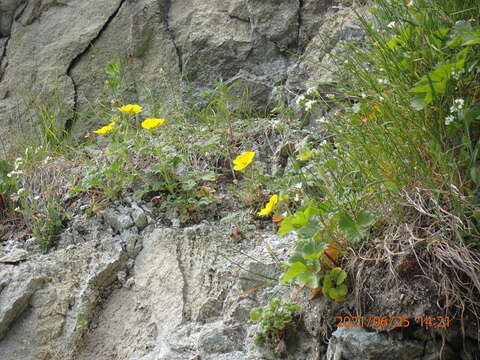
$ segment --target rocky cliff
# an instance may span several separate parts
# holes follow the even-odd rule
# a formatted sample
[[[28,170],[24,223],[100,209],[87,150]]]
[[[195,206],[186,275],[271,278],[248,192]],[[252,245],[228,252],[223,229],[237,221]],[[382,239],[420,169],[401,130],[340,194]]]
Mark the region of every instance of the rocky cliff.
[[[312,74],[304,72],[306,65],[301,56],[322,25],[329,24],[324,30],[336,32],[337,39],[342,37],[340,28],[334,26],[339,11],[349,5],[348,1],[318,0],[277,0],[255,1],[251,0],[211,1],[189,0],[185,1],[169,0],[60,0],[9,0],[0,4],[0,115],[1,125],[16,124],[16,119],[27,113],[25,101],[29,94],[50,91],[55,87],[67,106],[77,114],[88,101],[94,101],[102,85],[105,63],[127,56],[144,79],[148,79],[154,86],[162,69],[187,82],[197,94],[210,87],[220,78],[227,82],[237,81],[250,89],[251,96],[263,105],[277,101],[280,96],[291,98]],[[73,116],[57,126],[71,130],[77,136],[93,125],[90,120],[77,116]]]
[[[0,360],[85,360],[89,359],[162,360],[250,360],[279,358],[267,349],[253,345],[257,325],[248,322],[250,310],[278,297],[301,303],[304,309],[295,334],[285,342],[289,359],[426,359],[457,359],[462,345],[475,355],[478,336],[474,327],[457,328],[446,335],[442,330],[415,327],[411,329],[337,328],[336,317],[359,314],[437,314],[434,291],[420,280],[407,278],[418,270],[408,258],[388,266],[407,269],[395,283],[383,283],[387,267],[363,265],[350,272],[363,279],[364,289],[357,289],[345,303],[310,298],[310,293],[280,285],[275,281],[283,270],[279,265],[290,257],[293,239],[277,237],[273,223],[251,222],[246,209],[239,209],[231,194],[224,194],[223,200],[233,203],[221,213],[201,219],[193,226],[178,226],[175,216],[157,215],[152,204],[125,198],[87,219],[83,207],[72,217],[55,251],[43,255],[35,250],[35,240],[26,236],[0,244]],[[55,126],[79,138],[98,124],[96,119],[83,115],[90,104],[96,101],[103,87],[105,65],[110,60],[127,59],[141,79],[157,87],[165,70],[198,97],[219,79],[248,88],[250,96],[260,106],[276,105],[280,101],[291,102],[309,86],[335,79],[325,68],[333,60],[328,56],[343,40],[361,40],[364,35],[354,20],[350,0],[3,0],[0,5],[0,141],[11,142],[28,130],[35,119],[28,101],[31,96],[57,91],[70,116]],[[232,237],[233,228],[224,220],[233,214],[238,221],[254,226],[241,238]],[[274,143],[266,157],[272,158],[284,144]]]

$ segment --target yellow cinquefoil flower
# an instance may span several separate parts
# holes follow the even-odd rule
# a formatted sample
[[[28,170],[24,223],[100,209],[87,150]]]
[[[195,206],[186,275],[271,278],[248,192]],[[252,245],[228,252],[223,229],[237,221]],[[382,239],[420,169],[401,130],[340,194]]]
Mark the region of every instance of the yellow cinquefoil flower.
[[[125,113],[130,115],[134,115],[139,113],[142,111],[142,107],[139,105],[133,104],[130,104],[117,108],[121,111]]]
[[[244,153],[236,157],[233,161],[234,166],[234,170],[240,171],[247,167],[253,160],[255,153],[253,152],[244,152]]]
[[[141,124],[142,127],[146,129],[152,129],[157,127],[163,124],[165,120],[166,119],[158,118],[147,118],[149,119],[145,119]]]
[[[97,130],[93,131],[94,133],[102,135],[106,135],[113,131],[114,130],[114,126],[116,122],[117,121],[112,121],[112,122],[105,126]]]
[[[276,205],[278,201],[278,196],[275,194],[270,197],[269,201],[265,206],[258,214],[260,216],[265,216],[269,214],[274,208]]]

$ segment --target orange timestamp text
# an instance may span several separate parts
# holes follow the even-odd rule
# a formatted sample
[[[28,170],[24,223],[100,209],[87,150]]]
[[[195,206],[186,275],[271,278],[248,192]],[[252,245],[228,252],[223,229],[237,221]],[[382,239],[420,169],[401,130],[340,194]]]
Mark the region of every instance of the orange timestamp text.
[[[444,327],[446,328],[450,326],[452,321],[452,318],[448,316],[421,316],[417,317],[409,316],[336,316],[336,320],[338,320],[337,327],[370,327],[381,328],[404,327],[409,327],[414,323],[422,327],[436,327],[440,328]]]

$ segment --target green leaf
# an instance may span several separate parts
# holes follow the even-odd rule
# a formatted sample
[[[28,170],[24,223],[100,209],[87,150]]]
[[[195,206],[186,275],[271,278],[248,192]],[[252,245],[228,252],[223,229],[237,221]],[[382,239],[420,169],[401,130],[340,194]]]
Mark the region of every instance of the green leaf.
[[[400,47],[403,46],[404,43],[403,42],[398,36],[395,36],[387,42],[386,46],[392,50],[395,50]]]
[[[338,225],[340,230],[349,240],[354,241],[358,241],[362,239],[366,236],[367,229],[375,220],[374,216],[366,212],[362,211],[357,214],[356,220],[353,219],[348,213],[344,212],[340,213]]]
[[[297,263],[292,264],[289,268],[284,274],[280,280],[280,283],[284,284],[298,277],[306,272],[309,272],[308,269],[304,263],[300,262],[295,262]]]
[[[427,104],[430,102],[426,99],[427,95],[426,93],[418,93],[413,96],[411,102],[412,107],[416,109],[417,110],[421,110],[425,108],[426,104]]]
[[[348,292],[348,288],[344,285],[343,284],[336,288],[330,288],[328,291],[328,296],[336,301],[343,301],[346,296]]]
[[[335,282],[337,286],[343,283],[347,277],[347,273],[342,269],[338,267],[333,269],[329,272],[329,277],[331,278],[333,282]]]
[[[357,215],[356,219],[359,226],[363,228],[367,228],[372,225],[375,221],[375,217],[371,214],[365,211],[360,211]]]
[[[287,234],[292,231],[297,230],[301,228],[307,224],[310,216],[304,212],[302,211],[298,211],[295,216],[289,216],[285,218],[282,222],[278,231],[279,236],[283,236]]]
[[[255,322],[261,321],[260,320],[262,316],[262,308],[255,308],[251,310],[250,315],[250,321]]]
[[[464,119],[467,125],[470,125],[470,123],[479,118],[480,118],[480,103],[476,103],[468,108],[465,112],[465,116]]]
[[[328,243],[323,242],[319,242],[313,239],[311,239],[300,246],[298,250],[302,257],[307,260],[311,260],[319,258],[323,255],[324,251],[328,248]]]
[[[295,282],[300,286],[306,286],[310,288],[314,289],[319,287],[320,283],[319,275],[313,272],[307,271],[309,272],[301,273],[295,280]]]

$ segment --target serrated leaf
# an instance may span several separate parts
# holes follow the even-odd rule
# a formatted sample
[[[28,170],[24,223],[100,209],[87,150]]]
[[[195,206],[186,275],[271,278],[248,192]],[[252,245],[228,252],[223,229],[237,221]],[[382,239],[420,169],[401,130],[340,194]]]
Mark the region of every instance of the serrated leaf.
[[[375,221],[375,217],[371,214],[365,211],[361,211],[357,214],[356,218],[357,224],[362,227],[365,228],[366,228],[372,225]]]
[[[324,251],[328,248],[328,244],[323,242],[319,242],[315,240],[311,239],[301,246],[299,250],[304,259],[309,260],[311,260],[319,258],[323,255]]]
[[[366,212],[362,211],[358,213],[356,221],[348,213],[344,212],[340,213],[338,225],[339,225],[339,229],[349,240],[354,241],[359,241],[365,237],[367,228],[375,221],[375,218],[370,214]]]
[[[302,274],[306,272],[308,272],[308,270],[305,264],[301,262],[297,262],[292,264],[286,272],[285,272],[280,280],[280,283],[284,284],[298,277]]]
[[[306,286],[313,289],[319,287],[319,278],[317,274],[309,271],[308,272],[302,273],[295,279],[295,282],[300,286]]]

